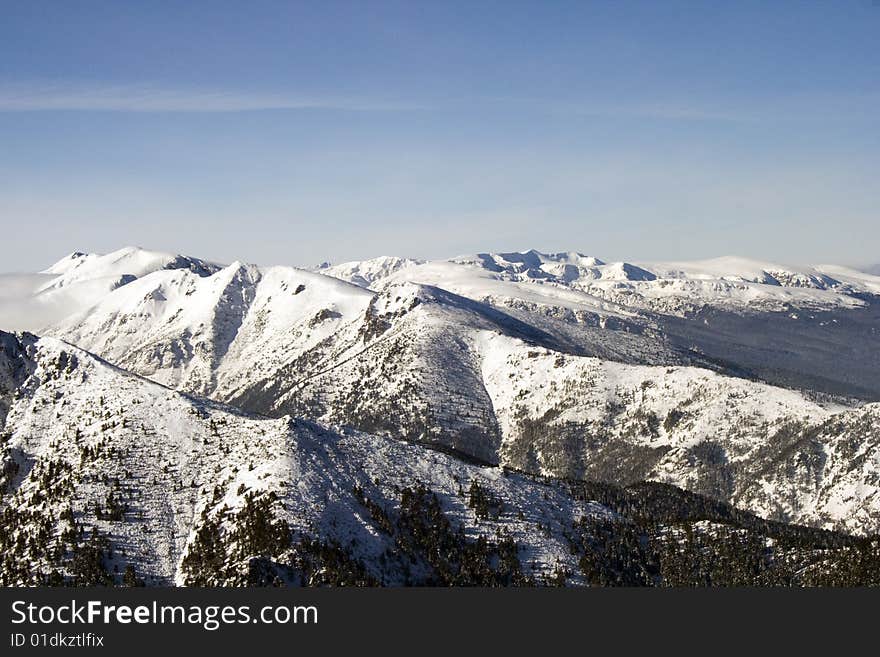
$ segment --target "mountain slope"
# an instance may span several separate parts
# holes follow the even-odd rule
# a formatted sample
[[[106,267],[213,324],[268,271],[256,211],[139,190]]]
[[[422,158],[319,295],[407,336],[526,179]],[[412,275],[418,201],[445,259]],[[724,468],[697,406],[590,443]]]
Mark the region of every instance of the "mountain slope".
[[[205,277],[183,270],[156,271],[106,295],[97,305],[51,328],[50,333],[95,352],[117,364],[159,382],[196,393],[224,395],[223,390],[234,390],[252,379],[270,377],[278,366],[304,353],[362,312],[373,295],[357,287],[295,268],[279,267],[263,268],[235,263]]]
[[[429,263],[386,258],[322,272],[360,276],[372,289],[293,267],[201,266],[193,259],[123,250],[112,257],[76,256],[59,263],[49,275],[69,280],[60,290],[128,268],[138,274],[51,329],[53,335],[95,353],[122,368],[178,390],[275,418],[290,416],[442,449],[470,462],[504,465],[535,474],[629,484],[646,479],[664,481],[774,518],[861,533],[877,532],[876,406],[815,392],[857,393],[868,401],[880,379],[880,304],[868,291],[871,278],[828,267],[794,269],[733,259],[669,265],[608,264],[576,253],[489,254]],[[678,280],[705,293],[717,288],[719,304],[681,316],[648,309],[636,290],[675,288]],[[759,304],[732,311],[725,298],[741,302],[759,297],[786,304],[801,298],[824,307],[787,305],[786,313]],[[0,387],[12,391],[31,371],[20,365],[0,367]],[[599,284],[615,290],[616,301],[603,298]],[[757,380],[785,383],[785,390]],[[0,403],[0,414],[6,414],[10,401]]]
[[[782,437],[811,429],[848,410],[846,405],[816,403],[811,396],[691,366],[700,362],[672,349],[640,319],[600,304],[572,318],[541,315],[534,306],[516,307],[513,296],[502,302],[496,286],[531,284],[462,276],[463,265],[447,262],[434,269],[448,272],[443,284],[475,296],[476,285],[494,292],[480,302],[442,288],[399,281],[394,273],[374,292],[318,274],[282,267],[262,269],[237,263],[204,278],[187,270],[155,271],[110,293],[99,304],[55,329],[55,333],[134,372],[170,386],[270,416],[292,415],[449,449],[461,457],[554,476],[628,483],[648,478],[665,481],[790,522],[806,522],[860,532],[875,528],[873,466],[858,471],[829,453],[827,469],[820,472],[793,466],[768,483],[762,495],[751,485],[767,459],[801,459]],[[861,515],[845,504],[831,508],[842,482],[859,477],[869,484],[851,499],[870,509]],[[573,324],[580,333],[559,331],[561,324]],[[787,501],[797,488],[800,502]],[[854,439],[847,430],[840,439]]]
[[[372,289],[407,281],[440,287],[466,297],[489,303],[568,342],[568,351],[639,364],[699,365],[732,375],[759,378],[773,384],[856,397],[868,401],[880,401],[880,278],[838,266],[791,267],[736,258],[720,258],[701,262],[654,264],[609,263],[577,253],[544,254],[533,250],[520,253],[481,254],[408,266],[370,284]]]
[[[158,584],[184,581],[186,556],[204,524],[219,515],[233,515],[254,500],[273,500],[273,508],[295,534],[345,545],[364,543],[355,554],[368,561],[372,576],[400,582],[399,564],[389,564],[385,573],[378,556],[391,544],[381,538],[352,492],[355,485],[369,492],[371,499],[392,500],[400,488],[426,482],[452,506],[451,514],[473,537],[492,529],[480,526],[458,490],[477,480],[490,492],[522,509],[530,518],[505,522],[505,529],[521,546],[522,555],[538,563],[536,574],[550,571],[557,561],[571,561],[561,535],[543,536],[532,527],[536,518],[546,522],[594,514],[609,518],[611,513],[596,505],[568,500],[561,489],[527,484],[522,478],[504,478],[499,470],[473,467],[447,456],[391,440],[355,433],[343,435],[292,419],[253,419],[226,408],[182,395],[99,361],[86,352],[56,340],[4,334],[2,358],[31,372],[14,393],[4,429],[4,583],[18,582],[24,567],[47,574],[59,566],[54,547],[63,553],[89,548],[90,543],[63,534],[68,527],[94,529],[114,546],[113,566],[131,564]]]
[[[869,533],[880,531],[880,403],[854,409],[827,403],[820,405],[796,392],[723,376],[697,368],[659,368],[627,365],[543,351],[499,335],[485,334],[483,352],[486,387],[495,407],[502,433],[501,462],[517,468],[556,476],[623,483],[651,480],[668,482],[777,520]]]
[[[291,418],[256,419],[212,403],[185,396],[121,370],[59,340],[0,333],[0,371],[25,373],[7,379],[2,395],[10,410],[3,429],[3,513],[0,519],[0,584],[43,584],[250,584],[630,584],[790,584],[870,583],[877,579],[878,543],[837,534],[771,523],[674,488],[655,485],[629,489],[542,479],[468,464],[441,453],[362,433],[339,433]]]

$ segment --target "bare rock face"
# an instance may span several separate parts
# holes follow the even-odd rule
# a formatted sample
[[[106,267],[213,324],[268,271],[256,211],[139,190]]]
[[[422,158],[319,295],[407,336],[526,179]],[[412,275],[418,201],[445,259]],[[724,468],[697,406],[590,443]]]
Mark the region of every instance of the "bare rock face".
[[[0,331],[0,431],[4,427],[7,414],[11,405],[20,391],[22,385],[32,373],[35,367],[34,357],[34,344],[38,338],[30,334],[14,334]]]

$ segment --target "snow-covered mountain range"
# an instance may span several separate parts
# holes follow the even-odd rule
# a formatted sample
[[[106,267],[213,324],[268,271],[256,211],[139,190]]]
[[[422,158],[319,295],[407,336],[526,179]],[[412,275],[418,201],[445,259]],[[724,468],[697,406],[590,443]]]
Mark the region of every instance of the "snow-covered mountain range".
[[[104,256],[74,253],[9,292],[0,276],[0,308],[16,321],[0,321],[0,406],[3,447],[3,507],[18,529],[4,528],[5,582],[32,581],[33,572],[71,576],[73,565],[58,554],[115,545],[107,568],[131,566],[152,583],[239,583],[261,578],[317,581],[328,558],[350,577],[388,584],[445,580],[446,570],[422,554],[403,565],[398,554],[413,548],[411,506],[446,517],[459,550],[483,549],[482,576],[546,582],[566,572],[570,583],[590,583],[581,562],[589,550],[571,548],[572,534],[623,521],[619,495],[597,484],[639,487],[643,481],[662,482],[767,519],[859,535],[880,533],[880,381],[880,277],[837,266],[791,267],[732,258],[686,263],[609,263],[577,253],[487,253],[429,262],[391,257],[313,268],[213,263],[196,258],[127,248]],[[261,540],[291,534],[299,542],[258,550],[240,532],[260,515]],[[67,534],[79,527],[95,528],[95,543]],[[724,527],[756,528],[754,515]],[[225,556],[210,555],[210,542],[225,542]],[[495,566],[514,550],[503,577]],[[712,521],[742,512],[715,510]]]

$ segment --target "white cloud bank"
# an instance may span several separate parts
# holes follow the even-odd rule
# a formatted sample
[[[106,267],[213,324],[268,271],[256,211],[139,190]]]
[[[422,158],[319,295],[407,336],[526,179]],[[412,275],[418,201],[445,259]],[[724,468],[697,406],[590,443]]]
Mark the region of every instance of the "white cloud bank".
[[[59,297],[48,303],[35,297],[34,293],[38,287],[53,277],[39,274],[0,274],[0,330],[13,331],[36,331],[59,319],[72,310],[72,307]]]

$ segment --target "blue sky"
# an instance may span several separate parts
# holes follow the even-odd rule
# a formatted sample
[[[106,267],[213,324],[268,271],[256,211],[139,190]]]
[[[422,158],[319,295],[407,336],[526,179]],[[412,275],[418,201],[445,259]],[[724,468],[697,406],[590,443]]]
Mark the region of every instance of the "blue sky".
[[[829,2],[195,2],[0,1],[0,215],[2,271],[34,270],[72,250],[108,251],[130,243],[227,261],[303,264],[394,254],[432,258],[485,250],[577,250],[608,259],[678,259],[733,254],[790,262],[868,263],[880,260],[880,7],[872,0]]]

